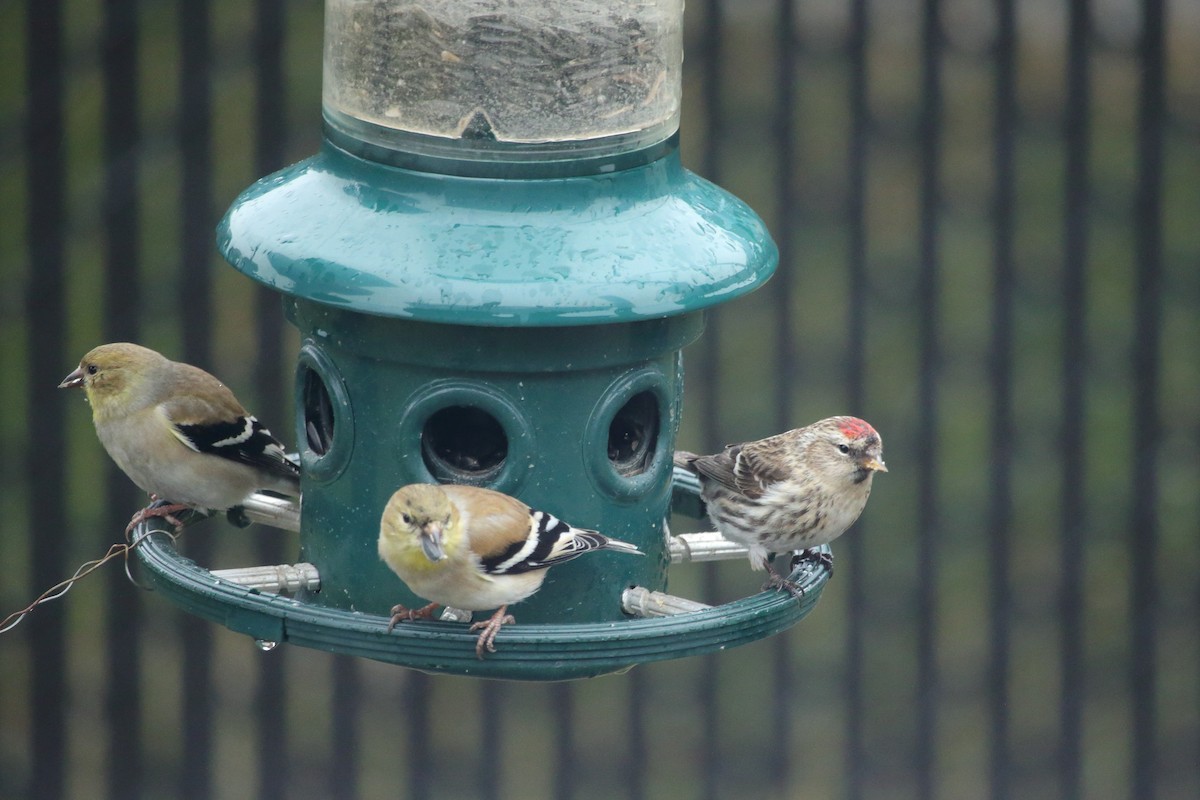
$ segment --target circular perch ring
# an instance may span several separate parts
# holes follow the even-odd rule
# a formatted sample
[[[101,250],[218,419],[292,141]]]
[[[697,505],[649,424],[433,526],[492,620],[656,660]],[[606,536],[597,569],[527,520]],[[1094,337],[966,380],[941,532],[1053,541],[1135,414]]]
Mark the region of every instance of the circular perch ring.
[[[226,581],[178,553],[170,536],[153,533],[167,530],[162,520],[151,520],[142,531],[146,534],[135,551],[155,588],[184,610],[266,643],[286,643],[391,663],[423,671],[500,679],[546,681],[576,679],[624,671],[636,664],[704,654],[742,645],[780,632],[797,623],[813,609],[830,575],[829,567],[812,559],[799,564],[789,577],[804,593],[798,599],[787,592],[768,590],[721,605],[669,616],[590,624],[534,624],[505,627],[497,639],[498,651],[479,661],[474,650],[476,636],[460,623],[426,622],[398,625],[389,634],[387,617],[323,607]],[[677,513],[688,513],[698,507],[697,486],[677,477],[674,494]]]

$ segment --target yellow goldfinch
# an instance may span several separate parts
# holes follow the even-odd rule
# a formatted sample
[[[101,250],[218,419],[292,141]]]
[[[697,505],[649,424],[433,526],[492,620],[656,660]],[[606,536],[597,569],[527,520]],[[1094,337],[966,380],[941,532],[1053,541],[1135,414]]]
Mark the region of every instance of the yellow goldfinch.
[[[494,640],[502,625],[515,622],[506,607],[532,595],[541,587],[548,568],[592,550],[606,549],[641,555],[637,547],[590,530],[575,528],[544,511],[537,511],[510,496],[487,489],[456,485],[411,484],[396,491],[383,511],[378,548],[381,558],[415,594],[432,602],[421,609],[394,606],[388,631],[401,621],[430,618],[435,606],[442,605],[472,611],[497,609],[489,620],[474,623],[469,630],[483,629],[476,643],[476,655],[482,659],[484,650],[495,652]]]
[[[153,350],[132,343],[111,343],[92,349],[58,388],[82,387],[91,406],[98,438],[121,470],[156,502],[134,515],[127,531],[148,517],[164,517],[178,526],[172,514],[188,509],[223,511],[242,504],[251,493],[263,489],[299,497],[299,469],[285,457],[283,446],[246,410],[219,380],[197,367],[169,360]]]

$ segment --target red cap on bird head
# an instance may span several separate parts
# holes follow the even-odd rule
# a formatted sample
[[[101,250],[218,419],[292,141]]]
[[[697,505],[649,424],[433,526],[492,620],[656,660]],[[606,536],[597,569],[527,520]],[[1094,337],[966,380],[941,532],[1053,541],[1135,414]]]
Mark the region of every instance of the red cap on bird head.
[[[839,425],[839,429],[850,439],[858,439],[873,434],[878,435],[873,427],[868,423],[861,419],[853,417],[843,417]]]

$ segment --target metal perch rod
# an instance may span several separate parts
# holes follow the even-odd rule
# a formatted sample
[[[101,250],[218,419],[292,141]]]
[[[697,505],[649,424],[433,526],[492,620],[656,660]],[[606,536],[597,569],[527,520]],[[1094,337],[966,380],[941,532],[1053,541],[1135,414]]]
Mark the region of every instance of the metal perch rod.
[[[711,609],[709,605],[672,595],[635,586],[625,590],[622,594],[622,609],[625,613],[639,617],[663,617]]]
[[[688,533],[670,536],[668,540],[669,551],[672,564],[692,562],[701,562],[747,558],[747,548],[724,538],[718,532],[706,532]]]
[[[260,493],[256,493],[250,496],[243,505],[246,517],[252,522],[263,524],[295,532],[300,530],[300,503],[294,499],[276,497]]]
[[[228,569],[211,571],[214,576],[246,588],[277,594],[285,593],[292,594],[303,589],[307,591],[320,591],[320,577],[316,567],[310,563],[302,562],[294,565],[289,564]]]

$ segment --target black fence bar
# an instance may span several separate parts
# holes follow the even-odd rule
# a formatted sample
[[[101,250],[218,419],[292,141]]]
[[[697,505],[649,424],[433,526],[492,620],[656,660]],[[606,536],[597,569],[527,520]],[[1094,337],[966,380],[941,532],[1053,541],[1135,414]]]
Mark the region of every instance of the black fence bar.
[[[628,673],[629,684],[627,698],[630,719],[628,743],[628,800],[644,800],[647,796],[646,786],[647,778],[647,757],[649,742],[646,733],[646,719],[645,709],[649,700],[649,693],[647,689],[646,670],[634,669]]]
[[[848,48],[851,127],[848,157],[847,234],[848,238],[847,279],[851,296],[866,297],[867,271],[866,179],[870,122],[867,79],[867,38],[869,34],[869,17],[866,0],[854,0],[852,4]],[[865,706],[864,683],[866,592],[865,572],[867,555],[865,521],[859,521],[856,535],[847,537],[845,546],[852,569],[844,573],[847,584],[847,660],[845,678],[845,704],[846,750],[845,769],[846,795],[849,800],[863,798],[868,759],[864,735]],[[849,303],[847,320],[848,398],[852,410],[864,409],[866,402],[865,378],[867,305],[866,301]]]
[[[177,4],[180,63],[180,109],[176,128],[181,159],[180,214],[180,252],[177,308],[180,315],[183,361],[212,369],[212,301],[210,285],[210,264],[213,247],[212,220],[213,192],[211,79],[214,65],[210,38],[211,12],[209,0],[185,0]],[[213,628],[190,619],[178,629],[184,666],[181,678],[183,753],[178,776],[178,795],[189,800],[203,800],[213,795],[214,723]],[[187,553],[200,564],[211,564],[213,538],[208,535],[188,536]]]
[[[181,212],[182,261],[179,278],[180,306],[184,360],[210,370],[213,358],[211,317],[213,310],[210,267],[213,250],[213,168],[211,152],[212,140],[212,80],[211,9],[207,0],[187,1],[179,3],[180,89],[181,102],[178,134],[182,165]],[[198,542],[190,542],[188,546],[198,546]]]
[[[363,706],[362,675],[358,660],[348,656],[337,655],[332,658],[332,685],[331,700],[332,738],[328,767],[327,796],[335,800],[356,800],[360,795],[360,776],[362,765],[360,754],[361,735],[359,731],[360,711]]]
[[[286,90],[284,71],[284,35],[285,21],[283,0],[257,0],[253,50],[255,58],[256,96],[255,121],[255,164],[258,175],[262,176],[281,169],[284,165],[287,139],[285,106]],[[273,308],[279,308],[279,293],[269,293],[274,300]]]
[[[575,752],[573,722],[575,715],[574,688],[572,683],[560,682],[549,687],[549,693],[554,731],[553,746],[553,769],[552,784],[553,798],[564,800],[569,800],[576,796],[576,775],[579,767]]]
[[[862,413],[866,405],[866,333],[868,298],[866,191],[870,114],[868,101],[867,43],[869,32],[868,0],[851,0],[847,53],[849,77],[850,134],[847,171],[847,264],[846,277],[850,297],[862,299],[848,304],[847,327],[847,396],[851,413]],[[869,763],[863,725],[867,716],[864,694],[866,591],[866,520],[859,520],[854,535],[844,537],[844,545],[851,568],[840,573],[839,578],[846,581],[846,647],[844,716],[846,749],[844,773],[846,800],[862,800]]]
[[[1083,479],[1087,455],[1084,427],[1086,416],[1085,387],[1088,357],[1086,341],[1086,284],[1090,205],[1088,154],[1091,142],[1091,71],[1089,65],[1090,17],[1087,0],[1072,0],[1068,12],[1066,100],[1063,133],[1065,146],[1064,251],[1062,294],[1063,321],[1062,382],[1062,487],[1059,553],[1061,576],[1058,606],[1062,665],[1058,767],[1061,797],[1078,798],[1082,796],[1081,742],[1083,733],[1084,677],[1083,603],[1084,537],[1089,519]]]
[[[481,704],[481,739],[480,752],[485,755],[479,759],[478,788],[478,796],[483,800],[499,800],[502,796],[501,788],[504,762],[502,756],[504,751],[503,732],[504,701],[507,693],[503,684],[496,681],[482,681],[480,690]],[[422,727],[428,730],[427,720]]]
[[[938,344],[940,259],[939,240],[942,89],[942,44],[939,0],[925,0],[922,14],[919,119],[917,128],[919,156],[919,231],[917,276],[918,332],[918,416],[915,455],[918,466],[917,563],[917,703],[915,768],[918,798],[934,797],[935,787],[938,680],[937,657],[937,577],[939,502],[937,490],[938,470],[938,382],[940,357]]]
[[[255,127],[255,178],[265,175],[284,167],[285,125],[283,62],[284,19],[281,0],[260,0],[256,3],[253,42],[256,86]],[[288,745],[290,740],[286,697],[287,669],[292,653],[272,651],[258,662],[258,678],[254,698],[259,785],[258,797],[266,799],[289,797]],[[292,439],[291,432],[285,428],[283,326],[280,296],[276,291],[257,284],[253,289],[255,301],[255,392],[256,412],[285,441]],[[259,531],[255,551],[260,564],[279,564],[293,556],[285,550],[286,539],[271,531]],[[333,714],[353,714],[353,710],[334,707]]]
[[[257,0],[253,52],[255,60],[256,102],[254,116],[255,138],[255,178],[261,178],[285,167],[287,142],[284,65],[284,12],[282,0]],[[290,389],[291,368],[285,361],[283,330],[284,323],[280,293],[256,284],[254,309],[256,326],[255,391],[259,416],[268,421],[282,441],[290,441],[293,434],[286,422],[285,389]],[[262,535],[259,555],[263,563],[270,563],[286,554],[282,538]],[[267,680],[266,670],[278,668],[265,666],[271,662],[264,661],[260,679]],[[283,672],[272,674],[272,679],[283,680]],[[276,710],[283,711],[281,702]]]
[[[141,139],[137,87],[139,25],[137,3],[130,0],[107,0],[104,13],[102,51],[104,97],[103,130],[105,177],[101,203],[105,240],[104,340],[108,341],[139,341],[141,297],[138,188]],[[108,678],[105,696],[107,724],[107,797],[124,800],[142,796],[145,755],[140,719],[142,703],[141,661],[142,629],[139,623],[144,614],[140,592],[130,586],[122,570],[108,571],[107,646]],[[106,458],[105,466],[108,501],[97,536],[96,550],[103,551],[124,528],[134,508],[146,501],[123,474]]]
[[[408,792],[406,796],[412,800],[423,800],[432,797],[430,785],[433,772],[431,761],[433,752],[431,747],[430,696],[433,683],[430,677],[423,673],[413,672],[405,676],[408,690],[402,694],[402,705],[393,710],[397,718],[407,720],[406,740]],[[484,752],[496,752],[487,749],[488,739],[486,729],[489,723],[488,703],[484,701],[480,717],[481,725],[485,730],[483,734]],[[488,783],[481,780],[481,789],[486,789]],[[486,793],[481,790],[480,797],[487,797]]]
[[[1142,5],[1141,38],[1138,48],[1140,79],[1137,124],[1137,184],[1133,211],[1134,257],[1137,265],[1133,354],[1133,403],[1131,429],[1137,432],[1137,445],[1133,449],[1131,515],[1129,523],[1131,568],[1131,691],[1133,718],[1130,732],[1133,746],[1131,798],[1154,798],[1157,784],[1157,692],[1160,678],[1157,669],[1159,579],[1157,567],[1160,534],[1158,465],[1163,429],[1160,410],[1163,247],[1162,232],[1163,139],[1165,123],[1165,71],[1164,10],[1162,0],[1145,0]]]
[[[29,274],[24,301],[28,327],[26,358],[28,366],[25,470],[28,477],[27,517],[30,531],[67,531],[65,495],[65,460],[44,455],[65,453],[64,393],[49,390],[60,381],[71,358],[66,352],[65,253],[66,248],[63,41],[62,3],[55,0],[30,0],[25,4],[26,38],[38,46],[25,46],[26,126],[25,132],[27,225],[25,232],[29,256]],[[64,796],[66,768],[67,708],[62,699],[68,696],[66,681],[65,610],[61,603],[39,607],[37,624],[28,626],[30,681],[26,710],[31,726],[31,762],[25,796],[55,800]],[[62,579],[65,562],[61,538],[51,535],[28,536],[30,570],[24,591],[30,598]]]
[[[776,152],[776,175],[775,188],[777,211],[773,235],[779,251],[779,267],[772,279],[771,288],[775,317],[776,379],[774,387],[775,428],[782,431],[792,427],[792,399],[797,367],[791,309],[796,261],[795,233],[799,210],[796,198],[795,168],[798,137],[794,120],[797,89],[796,70],[801,39],[795,33],[795,0],[779,0],[777,11],[777,61],[773,141]]]
[[[992,207],[994,247],[990,357],[989,364],[991,407],[989,484],[990,488],[987,515],[990,651],[987,679],[988,702],[991,721],[989,736],[989,784],[992,798],[1002,800],[1011,796],[1010,700],[1009,684],[1011,661],[1011,551],[1013,435],[1013,336],[1015,204],[1015,143],[1017,123],[1016,76],[1016,14],[1012,0],[1001,0],[996,4],[997,26],[994,54],[994,86],[993,149],[994,181]]]

